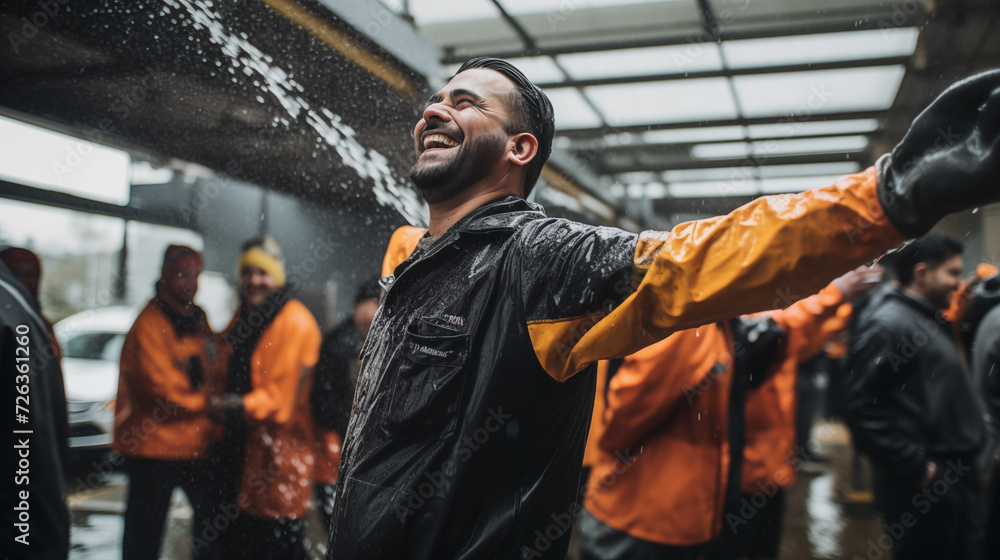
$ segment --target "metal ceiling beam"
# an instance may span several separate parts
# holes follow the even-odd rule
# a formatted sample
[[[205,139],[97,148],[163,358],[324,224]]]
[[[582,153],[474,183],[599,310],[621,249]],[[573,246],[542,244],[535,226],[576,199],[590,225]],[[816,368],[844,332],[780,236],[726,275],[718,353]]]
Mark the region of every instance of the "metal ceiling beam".
[[[492,0],[502,17],[515,31],[521,39],[527,49],[537,50],[537,45],[534,38],[526,31],[514,17],[510,15],[502,4],[497,0]],[[599,119],[603,125],[608,125],[602,113],[590,99],[589,100],[580,89],[580,93],[585,102]],[[565,70],[558,62],[554,62],[560,71],[566,74]]]
[[[712,41],[711,37],[701,29],[667,36],[647,39],[629,39],[601,42],[592,40],[556,46],[537,46],[533,48],[505,51],[448,53],[447,48],[441,64],[457,64],[475,56],[490,56],[507,59],[529,56],[550,56],[649,47],[684,45]],[[881,29],[888,25],[894,28],[892,11],[861,15],[846,15],[814,22],[789,25],[786,21],[776,25],[772,19],[758,21],[759,27],[753,29],[754,22],[740,22],[751,29],[720,29],[719,38],[724,41],[806,35],[813,34]],[[920,12],[909,17],[905,26],[913,27],[925,21],[927,16]]]
[[[185,223],[159,212],[151,211],[130,206],[123,206],[85,198],[74,195],[29,186],[0,179],[0,198],[9,199],[40,205],[128,220],[140,221],[155,224],[191,229],[193,225]]]
[[[649,124],[565,130],[556,130],[557,136],[566,136],[572,138],[586,138],[601,137],[608,134],[615,134],[628,132],[633,134],[657,130],[668,130],[723,126],[738,126],[742,125],[800,123],[839,120],[847,120],[872,118],[884,120],[889,110],[844,112],[813,115],[759,117],[739,119],[727,119],[692,121],[658,124]]]
[[[896,56],[862,60],[849,60],[819,63],[772,66],[723,70],[697,71],[685,73],[656,74],[652,75],[573,80],[535,84],[542,88],[586,87],[643,83],[676,80],[684,80],[702,78],[730,77],[754,75],[857,68],[896,65],[909,65],[911,56]]]
[[[748,157],[696,160],[688,158],[684,160],[652,164],[644,164],[640,161],[630,165],[613,166],[594,162],[594,168],[595,172],[606,175],[613,175],[632,172],[659,172],[677,170],[719,168],[748,166],[790,165],[817,163],[828,163],[850,161],[854,161],[862,163],[871,159],[866,151],[852,153],[841,153],[794,155],[778,155],[755,158]]]

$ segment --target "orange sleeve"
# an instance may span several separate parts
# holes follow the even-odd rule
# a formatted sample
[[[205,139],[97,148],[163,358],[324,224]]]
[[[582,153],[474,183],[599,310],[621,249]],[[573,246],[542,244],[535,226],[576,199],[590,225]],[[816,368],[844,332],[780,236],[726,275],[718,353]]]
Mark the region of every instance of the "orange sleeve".
[[[171,355],[171,351],[176,351],[180,341],[169,334],[172,330],[165,320],[160,320],[152,314],[144,313],[134,325],[134,344],[130,344],[127,353],[123,351],[123,364],[129,360],[138,365],[131,380],[131,386],[147,397],[165,399],[181,408],[191,412],[202,412],[206,405],[206,395],[204,391],[196,391],[191,386],[187,370],[188,364],[175,361]]]
[[[383,260],[381,274],[384,277],[391,275],[397,266],[406,260],[412,253],[415,249],[419,241],[428,230],[424,228],[420,228],[406,225],[399,228],[392,234],[388,247]]]
[[[968,283],[963,281],[955,291],[951,299],[949,308],[943,312],[943,317],[954,325],[957,336],[958,330],[957,331],[958,324],[968,309],[972,299],[970,292],[970,287]],[[975,274],[976,278],[981,280],[998,273],[998,268],[988,263],[981,263],[976,267]]]
[[[789,359],[802,363],[821,351],[825,345],[829,341],[839,332],[846,328],[850,319],[850,315],[841,313],[841,306],[845,305],[843,293],[835,285],[831,284],[817,294],[797,302],[785,309],[772,312],[771,316],[777,323],[784,333],[784,341],[779,359]]]
[[[321,335],[317,324],[309,311],[299,302],[291,300],[265,332],[252,356],[254,389],[243,397],[245,413],[252,420],[282,424],[291,420],[300,393],[305,385],[318,358]]]
[[[604,412],[606,408],[605,391],[610,362],[603,360],[597,363],[596,384],[596,391],[590,426],[583,460],[583,467],[594,467],[597,463],[600,451],[598,445],[598,441],[604,430]]]
[[[595,361],[628,355],[677,331],[755,311],[779,307],[803,294],[816,293],[836,276],[874,258],[902,242],[903,238],[887,219],[877,198],[875,167],[842,178],[832,185],[800,193],[761,197],[727,215],[678,225],[670,232],[643,232],[636,243],[632,267],[639,286],[619,305],[609,312],[556,320],[529,321],[528,330],[536,355],[548,374],[561,382]]]
[[[942,312],[942,316],[948,321],[954,324],[958,322],[967,310],[970,299],[969,292],[969,284],[963,280],[953,293],[950,301],[949,308]]]
[[[731,367],[732,354],[729,350],[731,341],[725,329],[714,324],[695,329],[681,331],[626,358],[609,385],[606,409],[604,413],[604,429],[598,441],[599,446],[607,451],[632,447],[642,440],[653,429],[664,422],[675,410],[682,399],[687,399],[690,404],[697,395],[702,381],[711,375],[720,375]]]

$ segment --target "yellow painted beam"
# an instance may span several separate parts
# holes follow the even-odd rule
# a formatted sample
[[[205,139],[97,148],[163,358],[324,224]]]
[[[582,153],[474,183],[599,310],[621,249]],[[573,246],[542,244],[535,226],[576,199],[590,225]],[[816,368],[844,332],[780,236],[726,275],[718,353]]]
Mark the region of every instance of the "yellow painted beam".
[[[317,38],[393,88],[403,94],[416,98],[417,89],[413,81],[382,58],[359,45],[347,34],[333,27],[326,21],[291,0],[262,0],[270,7],[290,21],[301,26]]]

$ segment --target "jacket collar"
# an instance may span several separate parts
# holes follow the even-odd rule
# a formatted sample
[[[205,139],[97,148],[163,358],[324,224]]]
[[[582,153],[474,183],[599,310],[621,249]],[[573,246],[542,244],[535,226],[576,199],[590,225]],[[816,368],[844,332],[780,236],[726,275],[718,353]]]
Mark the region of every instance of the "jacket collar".
[[[417,262],[425,260],[432,257],[457,241],[462,234],[477,233],[512,232],[523,223],[546,217],[543,209],[540,205],[528,202],[516,196],[507,196],[486,203],[463,217],[446,231],[441,236],[426,252],[413,259],[413,255],[397,267],[395,274],[379,281],[383,288],[387,290],[394,284],[396,279]]]
[[[512,230],[523,222],[546,217],[543,209],[540,205],[528,202],[521,198],[509,195],[486,203],[465,216],[451,227],[446,233],[481,232]]]

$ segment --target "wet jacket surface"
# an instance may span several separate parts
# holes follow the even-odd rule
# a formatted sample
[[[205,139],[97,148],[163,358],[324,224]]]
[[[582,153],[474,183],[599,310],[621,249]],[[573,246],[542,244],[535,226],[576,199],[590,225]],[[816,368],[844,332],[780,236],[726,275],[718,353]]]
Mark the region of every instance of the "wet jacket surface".
[[[988,415],[991,432],[991,444],[995,445],[1000,439],[1000,304],[987,311],[980,324],[975,336],[972,355],[973,360],[972,369],[977,384],[977,388],[981,391]]]
[[[7,559],[65,560],[69,549],[69,514],[66,502],[66,480],[68,428],[62,372],[58,361],[47,357],[53,355],[46,324],[28,292],[4,264],[0,262],[0,370],[8,388],[4,393],[9,399],[10,407],[7,421],[9,440],[8,478],[0,491],[3,506],[1,535],[4,539]],[[15,404],[26,407],[27,423],[17,422]],[[26,509],[29,517],[26,527],[16,527],[20,513]],[[19,464],[22,452],[28,454],[29,466],[23,470]],[[16,387],[26,387],[27,399],[17,400],[22,394]],[[28,492],[26,507],[21,505],[21,492]],[[14,433],[15,430],[31,430],[30,434]],[[16,536],[27,540],[27,545],[15,540]],[[29,358],[19,362],[17,358]]]
[[[740,487],[743,493],[770,493],[774,487],[789,488],[795,481],[795,468],[798,459],[795,451],[796,382],[799,365],[821,351],[824,345],[847,326],[850,320],[850,304],[844,304],[843,295],[836,286],[830,285],[818,294],[780,311],[768,314],[778,324],[784,334],[781,348],[763,383],[747,392],[745,407],[745,438]]]
[[[321,333],[313,315],[301,302],[291,298],[284,306],[264,332],[251,357],[251,391],[243,396],[244,410],[247,426],[246,458],[241,483],[239,504],[242,510],[254,516],[273,519],[302,517],[307,514],[311,505],[314,455],[314,421],[309,408],[309,393],[312,371],[318,359]],[[237,324],[238,313],[225,332],[230,334]]]
[[[206,321],[196,332],[179,335],[168,317],[156,301],[151,300],[139,314],[123,343],[116,403],[113,448],[122,455],[167,460],[190,460],[204,457],[214,432],[213,425],[206,412],[209,393],[215,382],[208,377],[216,370],[218,357],[213,336]]]
[[[857,446],[872,458],[873,466],[887,474],[917,484],[925,475],[927,461],[973,457],[984,441],[985,429],[981,402],[952,335],[950,327],[927,302],[920,300],[898,288],[890,290],[878,308],[867,311],[859,322],[858,332],[852,342],[851,375],[849,382],[848,420]]]
[[[594,392],[593,364],[596,360],[628,355],[674,332],[772,306],[775,285],[816,292],[836,275],[901,242],[878,204],[873,168],[829,186],[800,194],[761,198],[727,216],[680,225],[670,232],[636,234],[545,217],[539,208],[512,196],[491,202],[465,216],[427,249],[420,248],[385,280],[386,292],[362,355],[363,365],[341,464],[330,551],[331,558],[485,558],[564,557],[570,532],[568,520],[581,506],[575,501]]]

